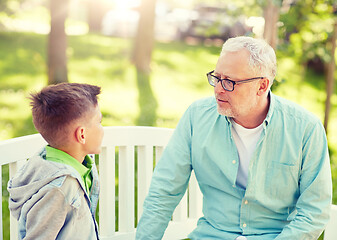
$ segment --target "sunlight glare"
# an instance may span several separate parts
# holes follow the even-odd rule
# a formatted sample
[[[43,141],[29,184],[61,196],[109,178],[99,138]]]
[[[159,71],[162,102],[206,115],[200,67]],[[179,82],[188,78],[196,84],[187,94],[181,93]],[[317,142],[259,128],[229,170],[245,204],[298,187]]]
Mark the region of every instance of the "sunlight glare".
[[[132,8],[137,7],[140,5],[140,0],[112,0],[115,2],[117,10],[118,9],[128,9]]]
[[[257,38],[261,38],[263,37],[263,33],[264,29],[265,19],[263,17],[259,17],[251,16],[253,17],[249,17],[246,21],[247,26],[249,26],[253,28],[252,30],[254,34],[255,34]]]

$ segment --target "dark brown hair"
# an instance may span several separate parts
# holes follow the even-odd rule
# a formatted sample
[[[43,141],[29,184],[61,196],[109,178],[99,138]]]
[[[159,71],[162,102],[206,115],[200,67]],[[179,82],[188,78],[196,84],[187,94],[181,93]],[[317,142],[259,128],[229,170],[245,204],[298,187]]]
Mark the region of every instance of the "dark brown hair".
[[[97,95],[101,93],[101,88],[97,86],[87,84],[71,83],[62,83],[60,84],[47,86],[37,93],[31,94],[30,98],[32,109],[33,122],[35,127],[49,144],[53,146],[60,146],[62,140],[66,141],[65,137],[68,131],[67,127],[68,127],[70,123],[84,116],[90,110],[97,105]]]

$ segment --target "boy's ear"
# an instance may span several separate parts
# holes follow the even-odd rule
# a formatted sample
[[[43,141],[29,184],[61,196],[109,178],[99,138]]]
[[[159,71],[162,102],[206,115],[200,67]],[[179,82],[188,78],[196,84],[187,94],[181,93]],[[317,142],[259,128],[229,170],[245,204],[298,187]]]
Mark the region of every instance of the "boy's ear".
[[[260,83],[258,93],[256,93],[260,96],[264,94],[268,89],[269,83],[269,79],[265,78],[263,79],[262,79]]]
[[[86,133],[85,128],[80,126],[81,127],[78,127],[75,131],[75,137],[78,142],[82,144],[85,144],[86,137]]]

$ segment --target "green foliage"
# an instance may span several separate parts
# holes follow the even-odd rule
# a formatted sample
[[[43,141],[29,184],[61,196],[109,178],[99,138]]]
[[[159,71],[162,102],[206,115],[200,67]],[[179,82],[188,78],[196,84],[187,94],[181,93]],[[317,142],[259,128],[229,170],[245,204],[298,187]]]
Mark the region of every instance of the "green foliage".
[[[32,124],[30,115],[29,104],[26,98],[29,92],[41,87],[44,84],[46,71],[44,45],[45,47],[45,41],[44,37],[37,35],[21,35],[14,33],[0,34],[0,58],[4,60],[0,62],[0,113],[1,117],[0,126],[0,139],[9,138],[33,133],[34,129]]]
[[[282,6],[284,0],[269,0],[271,1],[267,0],[256,0],[256,3],[259,5],[264,8],[265,7],[269,4],[267,3],[270,2],[274,5],[280,7]]]
[[[230,7],[229,8],[228,14],[236,16],[244,15],[247,16],[261,16],[262,14],[262,10],[266,0],[237,0],[235,1],[231,1],[232,6]]]
[[[7,15],[10,15],[14,14],[20,7],[20,3],[21,4],[25,1],[23,0],[0,0],[0,12],[1,12]]]
[[[279,38],[281,43],[287,44],[289,47],[289,52],[301,63],[307,63],[311,61],[317,62],[319,64],[330,61],[331,58],[327,44],[329,37],[332,33],[334,20],[333,15],[333,9],[332,4],[325,0],[305,0],[301,1],[296,1],[294,5],[291,6],[288,12],[280,15],[280,20],[283,24],[279,32],[280,33]]]

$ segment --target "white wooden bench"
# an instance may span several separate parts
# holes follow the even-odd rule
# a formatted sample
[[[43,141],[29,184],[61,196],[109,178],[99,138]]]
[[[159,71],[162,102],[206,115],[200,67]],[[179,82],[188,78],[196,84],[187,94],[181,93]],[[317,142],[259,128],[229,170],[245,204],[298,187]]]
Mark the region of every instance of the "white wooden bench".
[[[330,211],[331,216],[330,217],[330,221],[327,226],[324,233],[324,240],[336,240],[337,238],[337,205],[332,205],[331,208],[331,213]]]
[[[168,142],[174,129],[170,129],[151,127],[104,127],[105,134],[102,145],[102,150],[98,161],[101,189],[99,207],[99,222],[100,236],[102,239],[127,240],[135,238],[135,228],[142,212],[142,206],[150,184],[152,173],[155,163],[159,160],[164,148]],[[192,174],[187,192],[175,211],[170,222],[163,239],[171,240],[187,238],[188,233],[195,228],[197,220],[201,215],[202,207],[202,197],[196,181],[194,175]],[[36,134],[3,141],[0,142],[0,173],[3,166],[9,164],[10,178],[14,174],[20,166],[25,163],[26,159],[36,153],[40,148],[46,144],[39,134]],[[331,219],[326,229],[325,233],[324,240],[337,240],[337,206],[332,204],[331,215]],[[4,231],[10,231],[10,240],[17,240],[17,223],[15,219],[11,217],[10,222],[10,229],[3,229],[3,221],[1,221],[0,228],[0,240]],[[3,220],[2,211],[2,204],[0,204],[0,216]],[[2,174],[0,174],[0,179],[2,183],[3,178]],[[114,208],[117,202],[118,211]],[[115,186],[119,188],[115,192]],[[0,191],[2,192],[1,185],[0,183]]]
[[[104,127],[105,134],[102,145],[102,151],[98,158],[98,166],[101,186],[98,218],[100,235],[101,239],[110,239],[127,240],[135,238],[135,231],[136,225],[142,213],[143,202],[147,194],[151,179],[154,165],[159,159],[174,130],[172,129],[149,127]],[[173,214],[172,219],[166,231],[163,239],[173,240],[186,238],[188,234],[195,228],[197,219],[200,217],[202,208],[202,197],[194,176],[192,175],[188,190],[184,197]],[[40,148],[46,144],[39,134],[26,136],[7,140],[0,142],[0,172],[3,165],[9,164],[10,178],[26,160],[26,159],[36,153]],[[10,221],[10,239],[17,239],[17,221],[11,217]],[[0,239],[2,239],[3,231],[9,231],[8,229],[3,229],[3,221],[1,221],[0,232]],[[2,220],[2,206],[0,203],[0,214]],[[115,186],[119,188],[115,192]],[[116,212],[115,202],[118,209]]]

